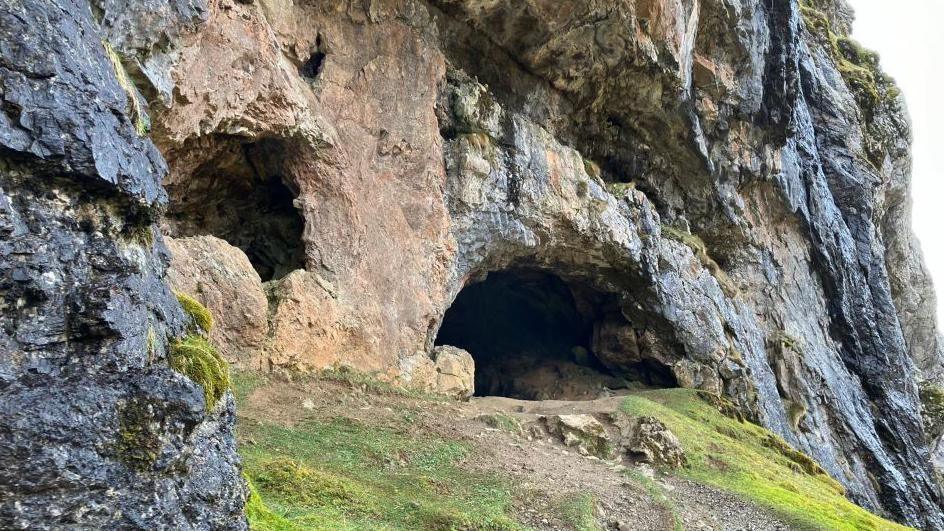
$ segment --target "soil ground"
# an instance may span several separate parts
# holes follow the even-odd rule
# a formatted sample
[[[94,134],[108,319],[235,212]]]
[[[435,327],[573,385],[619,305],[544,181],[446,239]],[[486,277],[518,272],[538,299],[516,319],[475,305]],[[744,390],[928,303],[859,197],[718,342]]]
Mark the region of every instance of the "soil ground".
[[[715,529],[720,530],[777,530],[790,528],[774,515],[752,503],[721,490],[655,471],[648,466],[583,456],[554,439],[529,428],[540,415],[583,413],[602,415],[617,410],[623,397],[616,396],[588,401],[525,401],[496,397],[473,398],[469,403],[377,392],[364,385],[320,379],[289,382],[271,382],[246,390],[240,398],[239,420],[274,423],[289,427],[308,420],[350,419],[367,426],[403,429],[406,421],[410,431],[463,442],[473,448],[460,465],[466,470],[495,473],[510,479],[516,487],[513,511],[516,521],[538,530],[575,529],[558,515],[562,500],[590,497],[596,502],[592,515],[598,529],[631,530]],[[258,443],[240,434],[240,445],[250,445]],[[495,418],[515,420],[496,427]]]

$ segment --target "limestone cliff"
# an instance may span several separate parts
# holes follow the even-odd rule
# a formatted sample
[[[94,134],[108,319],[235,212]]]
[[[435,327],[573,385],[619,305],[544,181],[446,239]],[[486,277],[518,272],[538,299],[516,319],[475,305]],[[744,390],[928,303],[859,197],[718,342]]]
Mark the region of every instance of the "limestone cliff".
[[[852,11],[840,0],[658,0],[565,2],[545,0],[181,1],[6,2],[0,40],[3,308],[0,420],[0,523],[20,524],[116,521],[113,514],[79,511],[78,499],[122,499],[121,522],[131,527],[241,525],[236,513],[244,495],[236,471],[229,402],[204,415],[196,386],[166,369],[166,343],[183,332],[182,316],[162,281],[171,248],[170,282],[208,305],[219,321],[211,335],[232,364],[259,369],[303,372],[342,363],[417,386],[434,374],[433,345],[457,343],[477,303],[467,289],[483,286],[554,310],[551,332],[573,322],[577,335],[556,337],[578,360],[556,360],[556,374],[577,374],[591,365],[610,378],[703,389],[729,397],[743,412],[817,459],[857,503],[918,527],[941,528],[944,517],[919,405],[917,382],[942,377],[932,289],[909,225],[909,127],[902,99],[870,53],[848,38]],[[111,452],[123,409],[144,400],[160,413],[148,428],[161,444],[161,457],[141,470]],[[555,347],[534,333],[536,356]],[[443,321],[461,310],[459,325]]]

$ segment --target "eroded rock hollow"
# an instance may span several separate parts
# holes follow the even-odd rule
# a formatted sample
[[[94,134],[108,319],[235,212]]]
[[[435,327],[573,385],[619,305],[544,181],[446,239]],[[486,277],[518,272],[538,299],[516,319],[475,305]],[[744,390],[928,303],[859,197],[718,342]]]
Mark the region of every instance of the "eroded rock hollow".
[[[375,0],[371,2],[172,1],[21,3],[3,2],[0,135],[3,324],[0,375],[0,464],[7,466],[0,498],[0,522],[32,523],[22,503],[76,519],[70,500],[91,491],[107,502],[97,485],[116,481],[67,464],[87,452],[116,474],[127,520],[146,525],[157,507],[195,496],[194,511],[177,515],[183,527],[230,515],[243,499],[234,462],[231,411],[198,414],[191,385],[170,374],[163,359],[167,338],[181,332],[180,316],[162,280],[168,259],[170,285],[198,297],[218,318],[210,337],[235,366],[277,371],[312,371],[341,363],[410,385],[469,395],[461,382],[473,376],[477,391],[529,398],[578,397],[630,385],[697,388],[727,397],[748,416],[815,458],[861,505],[920,528],[944,528],[944,516],[916,386],[942,375],[932,289],[909,225],[909,128],[902,98],[871,56],[848,38],[852,12],[842,0],[659,0],[570,2],[535,0]],[[160,413],[161,459],[135,471],[106,449],[113,435],[71,435],[69,450],[46,445],[52,435],[117,423],[122,406],[147,399]],[[88,410],[44,431],[25,422],[54,407],[37,397],[63,387],[87,389]],[[126,68],[124,91],[109,67],[101,38]],[[228,488],[218,501],[193,484],[210,479]],[[94,66],[52,43],[70,41]],[[44,38],[21,45],[22,26]],[[39,478],[25,491],[13,475]],[[225,449],[206,457],[207,437]],[[211,466],[195,467],[192,455],[204,455]],[[110,519],[93,512],[84,521],[102,523]]]

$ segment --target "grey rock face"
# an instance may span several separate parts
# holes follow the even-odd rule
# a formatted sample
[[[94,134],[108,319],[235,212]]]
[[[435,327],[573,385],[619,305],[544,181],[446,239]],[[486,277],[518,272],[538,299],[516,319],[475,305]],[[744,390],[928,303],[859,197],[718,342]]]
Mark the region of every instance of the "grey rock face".
[[[0,527],[7,529],[245,529],[242,507],[245,497],[234,441],[234,406],[231,396],[206,413],[200,387],[167,367],[166,355],[169,339],[183,332],[183,314],[163,280],[167,254],[153,223],[166,199],[159,182],[167,168],[151,141],[138,135],[129,116],[129,100],[108,57],[92,10],[85,2],[0,1],[0,352]],[[144,1],[133,10],[147,10]]]
[[[825,17],[841,36],[849,29],[848,7],[841,2],[820,13],[791,2],[768,4],[748,0],[673,4],[675,12],[654,17],[629,3],[606,11],[590,3],[560,12],[541,3],[456,1],[437,2],[449,16],[486,34],[487,43],[446,23],[447,38],[476,44],[476,52],[509,59],[486,64],[457,46],[449,52],[456,69],[475,73],[478,82],[455,72],[443,98],[447,128],[448,195],[459,252],[456,277],[467,278],[512,265],[544,268],[619,295],[622,313],[641,335],[651,334],[667,347],[642,355],[671,366],[680,385],[724,393],[759,421],[820,461],[859,503],[918,527],[939,528],[944,522],[918,406],[916,380],[935,377],[941,367],[930,284],[908,224],[908,126],[900,100],[879,72],[874,74],[874,94],[842,76],[840,62],[872,60],[842,36],[836,50],[817,34],[818,17]],[[502,111],[499,127],[490,116],[468,112],[454,101],[483,101],[464,85],[480,82]]]

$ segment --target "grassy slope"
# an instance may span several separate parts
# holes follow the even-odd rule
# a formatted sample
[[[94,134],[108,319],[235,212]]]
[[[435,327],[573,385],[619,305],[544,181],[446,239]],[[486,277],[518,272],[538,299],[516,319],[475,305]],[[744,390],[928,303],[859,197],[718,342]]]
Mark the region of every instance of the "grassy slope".
[[[681,476],[733,492],[771,509],[801,529],[858,530],[888,530],[905,528],[876,516],[848,501],[843,495],[842,487],[826,475],[807,470],[809,463],[804,463],[802,456],[792,456],[778,448],[779,439],[764,428],[721,415],[716,407],[698,398],[694,392],[682,388],[643,392],[627,398],[622,409],[632,415],[652,415],[663,421],[679,438],[689,461],[688,466],[679,472]]]
[[[241,418],[238,426],[245,474],[253,490],[247,510],[252,529],[277,531],[300,530],[402,530],[435,529],[522,530],[512,517],[513,486],[503,478],[462,470],[461,461],[471,452],[468,443],[443,439],[423,433],[413,433],[408,412],[397,429],[363,425],[349,419],[309,420],[290,428]],[[562,500],[560,518],[572,522],[574,529],[592,531],[596,528],[588,524],[594,500]],[[237,401],[245,401],[256,381],[249,375],[237,373],[234,379]]]
[[[254,488],[247,511],[252,529],[280,531],[307,529],[353,530],[364,529],[391,530],[447,529],[504,530],[523,529],[513,518],[513,505],[519,493],[506,478],[465,471],[460,464],[472,452],[468,442],[442,439],[431,434],[412,432],[408,410],[399,426],[367,426],[347,418],[311,419],[290,427],[241,418],[238,428],[245,473]],[[844,499],[840,485],[817,471],[809,460],[778,446],[776,436],[758,426],[726,417],[690,390],[676,389],[642,392],[625,399],[623,410],[632,415],[652,415],[665,422],[681,441],[690,463],[677,474],[736,493],[780,514],[799,529],[872,530],[906,529],[873,515]],[[561,499],[557,515],[574,530],[595,531],[592,496]],[[242,404],[259,381],[246,374],[234,374],[234,392]]]

